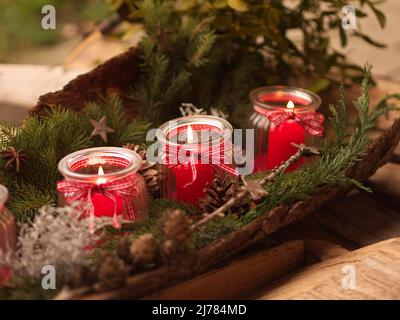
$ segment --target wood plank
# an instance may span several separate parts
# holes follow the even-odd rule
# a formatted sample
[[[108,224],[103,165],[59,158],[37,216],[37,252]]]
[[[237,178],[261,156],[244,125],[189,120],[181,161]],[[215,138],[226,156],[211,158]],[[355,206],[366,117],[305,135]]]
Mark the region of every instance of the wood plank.
[[[288,241],[297,239],[321,241],[332,244],[333,243],[345,249],[350,250],[354,250],[359,248],[360,246],[345,239],[339,235],[332,232],[327,228],[323,225],[319,223],[317,219],[312,215],[310,215],[301,220],[289,225],[270,237],[268,238],[279,242],[277,243],[282,243]],[[314,255],[319,259],[322,258],[321,254],[313,251],[313,246],[308,246],[307,240],[305,244],[305,249],[306,253],[310,253]]]
[[[400,236],[400,209],[385,203],[376,195],[365,192],[360,192],[349,196],[340,198],[333,201],[318,212],[314,214],[315,219],[323,226],[333,233],[361,247],[391,238]]]
[[[374,190],[374,192],[379,194],[381,196],[386,200],[392,203],[397,206],[400,206],[400,164],[389,163],[378,169],[376,173],[371,177],[369,178],[368,183]]]
[[[306,251],[312,254],[316,257],[321,261],[328,260],[340,256],[349,252],[350,251],[337,244],[329,242],[324,240],[310,239],[304,239],[305,247],[305,251]]]
[[[395,149],[394,148],[393,154],[390,160],[391,162],[395,163],[400,164],[400,145],[399,143]],[[373,130],[370,135],[372,139],[377,139],[381,133],[383,131],[379,130]]]
[[[400,238],[395,238],[372,245],[308,267],[303,270],[287,276],[260,290],[248,298],[261,299],[400,299]],[[355,286],[346,289],[342,284],[349,284],[348,279],[354,273]]]
[[[207,273],[185,282],[149,296],[144,299],[181,299],[185,300],[194,299],[236,299],[244,296],[261,285],[264,285],[297,268],[302,265],[304,258],[304,246],[303,241],[294,240],[273,248],[254,253],[230,264]]]

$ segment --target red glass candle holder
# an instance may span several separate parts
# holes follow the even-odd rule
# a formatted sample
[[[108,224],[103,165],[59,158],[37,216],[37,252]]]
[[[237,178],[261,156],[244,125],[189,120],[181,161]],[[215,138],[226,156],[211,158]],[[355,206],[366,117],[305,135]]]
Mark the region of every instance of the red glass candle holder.
[[[232,154],[233,150],[232,141],[232,136],[233,128],[226,120],[213,116],[199,115],[194,116],[183,117],[166,123],[161,126],[159,131],[158,138],[161,152],[160,177],[160,188],[162,196],[187,203],[196,204],[198,200],[204,197],[204,187],[213,180],[216,175],[223,178],[228,175],[237,176],[236,170],[232,160]]]
[[[95,217],[106,217],[111,218],[115,227],[119,227],[121,223],[141,221],[147,218],[148,210],[148,196],[144,180],[137,172],[141,165],[143,159],[135,152],[124,148],[110,147],[101,147],[81,150],[68,155],[62,159],[59,163],[58,169],[65,179],[59,182],[57,187],[60,205],[67,205],[77,201],[88,203],[87,215],[93,221]]]
[[[0,248],[3,257],[8,255],[14,251],[16,243],[16,234],[15,221],[12,213],[5,206],[5,204],[8,199],[8,191],[6,187],[0,184]],[[4,261],[0,261],[0,284],[7,282],[10,274],[9,269],[7,265],[3,265]]]
[[[294,154],[298,150],[291,143],[302,144],[300,143],[313,144],[313,137],[323,135],[323,124],[324,118],[322,114],[316,112],[322,101],[319,96],[309,91],[300,88],[280,86],[271,86],[269,87],[263,87],[253,90],[250,94],[250,98],[253,108],[253,112],[250,117],[250,128],[254,128],[255,132],[254,169],[255,172],[273,169]],[[297,163],[293,164],[288,170],[292,170],[296,168],[303,162],[301,158]]]

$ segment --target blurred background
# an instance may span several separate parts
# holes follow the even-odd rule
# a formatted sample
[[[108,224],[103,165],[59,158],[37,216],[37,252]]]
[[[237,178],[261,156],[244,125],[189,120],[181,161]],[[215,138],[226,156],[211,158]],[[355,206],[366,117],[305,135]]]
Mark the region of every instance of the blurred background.
[[[29,108],[35,104],[39,96],[45,93],[61,89],[66,83],[80,74],[88,71],[113,56],[124,51],[137,42],[141,34],[141,30],[139,26],[125,22],[121,23],[111,32],[100,33],[95,30],[113,23],[113,12],[120,1],[116,0],[0,0],[0,119],[18,123],[23,119]],[[341,49],[340,36],[336,31],[330,35],[333,46],[346,54],[350,61],[362,65],[366,62],[372,64],[374,74],[385,79],[400,81],[400,29],[398,25],[400,14],[400,0],[387,0],[379,5],[380,10],[386,15],[386,25],[384,29],[379,28],[379,23],[369,7],[364,8],[368,15],[359,26],[363,32],[381,43],[386,44],[386,48],[376,48],[357,38],[349,38],[347,46]],[[41,12],[43,5],[53,5],[56,9],[57,29],[44,30],[41,26],[43,16]],[[295,40],[299,35],[294,31],[291,37]],[[284,1],[295,4],[300,1],[288,0]]]
[[[62,63],[65,56],[80,40],[85,33],[90,32],[96,22],[106,18],[109,12],[108,4],[103,0],[2,0],[0,3],[0,61],[3,63],[24,63],[57,65]],[[52,5],[57,9],[57,30],[43,30],[40,23],[43,16],[41,10],[44,5]]]

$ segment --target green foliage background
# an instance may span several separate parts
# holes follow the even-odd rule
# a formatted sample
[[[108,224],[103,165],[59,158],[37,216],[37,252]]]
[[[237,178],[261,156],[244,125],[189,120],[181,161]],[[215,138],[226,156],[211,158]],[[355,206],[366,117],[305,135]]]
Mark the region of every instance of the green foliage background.
[[[197,1],[187,0],[111,0],[112,7],[130,22],[142,24],[146,35],[138,46],[143,71],[132,93],[132,97],[155,122],[165,121],[178,114],[178,104],[189,101],[204,108],[217,107],[229,113],[234,124],[240,125],[239,119],[244,119],[244,108],[248,103],[248,94],[252,89],[262,85],[293,84],[307,86],[312,90],[319,91],[326,89],[329,85],[342,83],[349,85],[362,81],[363,75],[362,67],[348,62],[343,54],[332,47],[329,34],[333,32],[339,32],[343,48],[346,44],[349,36],[359,37],[371,44],[380,47],[384,46],[358,30],[345,32],[341,25],[342,17],[341,8],[347,4],[355,5],[359,21],[366,17],[365,7],[371,8],[383,28],[386,23],[385,17],[378,7],[378,3],[369,0],[343,1],[326,0],[316,1],[303,0],[291,3],[282,1],[222,0]],[[295,42],[290,35],[293,30],[302,35]]]
[[[51,45],[63,40],[61,35],[61,31],[65,23],[77,23],[95,21],[106,18],[109,12],[109,8],[105,0],[0,0],[0,61],[8,62],[13,53],[25,49]],[[52,5],[56,7],[57,30],[44,30],[40,27],[43,16],[41,10],[44,5]]]

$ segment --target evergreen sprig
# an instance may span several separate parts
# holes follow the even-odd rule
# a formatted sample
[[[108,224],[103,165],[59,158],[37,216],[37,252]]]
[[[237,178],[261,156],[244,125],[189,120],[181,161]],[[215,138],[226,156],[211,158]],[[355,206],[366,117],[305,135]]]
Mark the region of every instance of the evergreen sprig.
[[[179,115],[180,103],[189,101],[206,109],[217,107],[229,114],[234,125],[242,125],[239,120],[249,105],[248,92],[257,86],[296,83],[308,86],[311,90],[320,91],[325,89],[331,84],[344,83],[348,85],[361,82],[363,75],[363,70],[360,66],[349,63],[341,52],[332,47],[329,38],[329,32],[338,32],[343,48],[347,45],[349,37],[358,37],[375,46],[383,46],[359,30],[344,30],[342,26],[342,9],[346,2],[329,0],[313,1],[303,0],[291,5],[281,1],[238,0],[234,1],[218,0],[199,1],[163,0],[112,0],[114,9],[123,14],[131,22],[141,24],[146,34],[138,46],[141,63],[139,79],[133,90],[132,97],[153,121],[163,122]],[[369,6],[383,28],[386,22],[384,14],[379,10],[378,2],[367,0],[353,0],[350,4],[355,6],[358,22],[367,16],[362,7]],[[304,36],[295,41],[291,35],[294,29]]]
[[[102,98],[98,103],[89,103],[80,114],[58,107],[51,109],[45,118],[34,115],[27,117],[22,126],[18,128],[4,122],[0,123],[0,147],[2,151],[9,147],[13,147],[17,150],[23,150],[27,157],[27,163],[22,165],[19,173],[6,169],[4,159],[0,159],[0,183],[7,186],[12,196],[11,208],[18,222],[25,222],[34,216],[38,209],[44,205],[57,204],[56,183],[61,177],[57,170],[58,162],[69,153],[86,148],[108,145],[112,146],[122,146],[127,143],[142,143],[150,126],[149,122],[138,119],[128,122],[120,99],[116,97]],[[97,137],[89,137],[93,129],[88,119],[98,120],[105,115],[109,126],[115,130],[110,136],[107,144]]]

